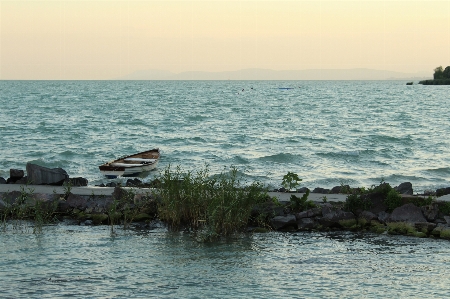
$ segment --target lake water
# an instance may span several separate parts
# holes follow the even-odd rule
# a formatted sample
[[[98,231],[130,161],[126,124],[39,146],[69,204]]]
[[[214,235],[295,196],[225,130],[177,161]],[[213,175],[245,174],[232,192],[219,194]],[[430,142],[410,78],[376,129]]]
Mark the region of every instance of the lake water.
[[[213,174],[235,165],[249,181],[259,180],[273,187],[279,187],[283,176],[289,171],[298,173],[303,180],[302,186],[330,188],[342,184],[367,187],[385,180],[393,185],[406,181],[412,182],[416,192],[449,186],[450,164],[450,118],[448,114],[448,86],[408,86],[398,81],[255,81],[168,81],[0,81],[0,176],[8,177],[10,168],[24,169],[27,161],[48,167],[63,167],[71,177],[85,176],[91,185],[109,182],[98,172],[98,165],[120,156],[157,147],[161,148],[163,154],[159,171],[170,165],[180,165],[187,171],[201,170],[208,163]],[[0,298],[7,298],[310,298],[449,298],[450,248],[448,241],[397,236],[344,233],[277,233],[241,235],[212,244],[198,243],[188,234],[167,232],[164,228],[123,230],[117,226],[114,236],[107,226],[76,226],[62,224],[43,228],[42,234],[33,234],[31,227],[23,226],[0,231]],[[160,173],[156,171],[141,179],[150,180]]]
[[[302,186],[331,188],[342,184],[370,187],[383,179],[394,186],[406,181],[411,181],[416,192],[450,186],[450,167],[449,140],[450,127],[448,86],[408,86],[402,81],[0,81],[0,176],[9,177],[9,168],[25,169],[26,163],[30,162],[49,167],[62,167],[73,177],[81,176],[88,179],[90,185],[109,182],[98,172],[98,165],[117,157],[157,147],[164,153],[158,170],[164,169],[169,165],[180,165],[187,171],[197,171],[210,164],[211,173],[218,173],[234,164],[250,181],[259,180],[272,187],[280,187],[282,176],[289,171],[297,173],[303,179]],[[142,179],[147,182],[160,172],[154,171]]]
[[[211,244],[198,243],[189,234],[168,232],[163,228],[124,231],[117,226],[113,237],[108,226],[75,226],[61,225],[44,227],[42,234],[32,234],[32,228],[10,229],[0,232],[0,298],[243,298],[448,298],[450,294],[449,284],[450,268],[450,247],[448,241],[398,236],[344,233],[277,233],[241,235]]]

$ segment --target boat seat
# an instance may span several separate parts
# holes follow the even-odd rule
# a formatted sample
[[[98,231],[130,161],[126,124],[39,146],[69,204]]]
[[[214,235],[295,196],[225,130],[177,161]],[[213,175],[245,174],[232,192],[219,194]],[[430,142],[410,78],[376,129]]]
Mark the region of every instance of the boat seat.
[[[126,163],[112,163],[111,166],[122,167],[132,167],[141,166],[141,164],[138,164],[134,163],[136,164]]]
[[[156,160],[157,159],[153,159],[137,158],[125,158],[124,161],[128,161],[141,162],[155,162]]]

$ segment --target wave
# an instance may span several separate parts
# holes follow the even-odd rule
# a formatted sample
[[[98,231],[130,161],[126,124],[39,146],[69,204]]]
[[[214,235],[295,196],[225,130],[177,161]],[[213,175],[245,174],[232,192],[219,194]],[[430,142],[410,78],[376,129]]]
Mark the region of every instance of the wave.
[[[346,151],[330,152],[321,153],[317,153],[318,156],[325,157],[337,158],[342,157],[342,158],[355,157],[359,157],[361,153],[361,151],[359,150],[350,150]]]
[[[301,155],[297,155],[286,153],[281,153],[279,154],[271,155],[258,158],[258,160],[271,162],[282,163],[290,163],[295,162],[301,159],[302,157]]]

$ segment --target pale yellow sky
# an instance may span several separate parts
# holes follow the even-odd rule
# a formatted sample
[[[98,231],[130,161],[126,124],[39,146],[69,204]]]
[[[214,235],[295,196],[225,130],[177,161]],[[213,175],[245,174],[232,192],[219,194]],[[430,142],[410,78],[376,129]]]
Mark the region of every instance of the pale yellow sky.
[[[377,1],[301,1],[217,1],[153,1],[149,0],[91,1],[76,0],[30,1],[0,1],[0,79],[113,79],[139,70],[158,69],[177,73],[187,71],[229,71],[250,68],[261,68],[278,70],[330,69],[366,68],[414,73],[419,72],[429,72],[431,77],[434,67],[450,65],[450,1],[397,1],[393,0]]]

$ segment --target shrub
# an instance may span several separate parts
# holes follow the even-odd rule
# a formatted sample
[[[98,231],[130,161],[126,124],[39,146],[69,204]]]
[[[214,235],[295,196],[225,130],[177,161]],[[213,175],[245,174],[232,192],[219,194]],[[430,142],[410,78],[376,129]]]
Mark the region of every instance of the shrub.
[[[352,194],[348,195],[344,204],[343,210],[348,211],[349,211],[355,214],[357,214],[359,210],[369,210],[372,205],[372,204],[369,198],[365,195],[364,194],[352,193]]]
[[[396,190],[392,189],[387,193],[386,199],[384,201],[389,211],[393,211],[396,208],[402,205],[402,198],[401,196]]]
[[[305,193],[302,197],[298,197],[292,194],[290,197],[290,204],[292,209],[296,211],[301,211],[316,207],[316,205],[310,200],[308,200],[308,197],[310,193],[311,192],[307,189]]]
[[[450,215],[450,202],[441,202],[439,205],[439,211],[444,215]]]
[[[288,172],[287,174],[283,176],[282,186],[286,189],[291,190],[295,189],[299,184],[298,182],[302,181],[303,180],[299,178],[297,174],[292,172]]]
[[[156,191],[159,197],[158,208],[159,219],[167,222],[172,229],[178,229],[184,226],[193,231],[197,231],[201,236],[200,240],[207,240],[224,235],[229,235],[241,229],[247,225],[253,206],[267,200],[267,190],[258,182],[254,182],[247,186],[242,185],[236,168],[232,166],[229,172],[220,174],[214,177],[209,177],[208,165],[201,171],[183,173],[179,165],[173,173],[169,165],[160,176],[161,188]]]

